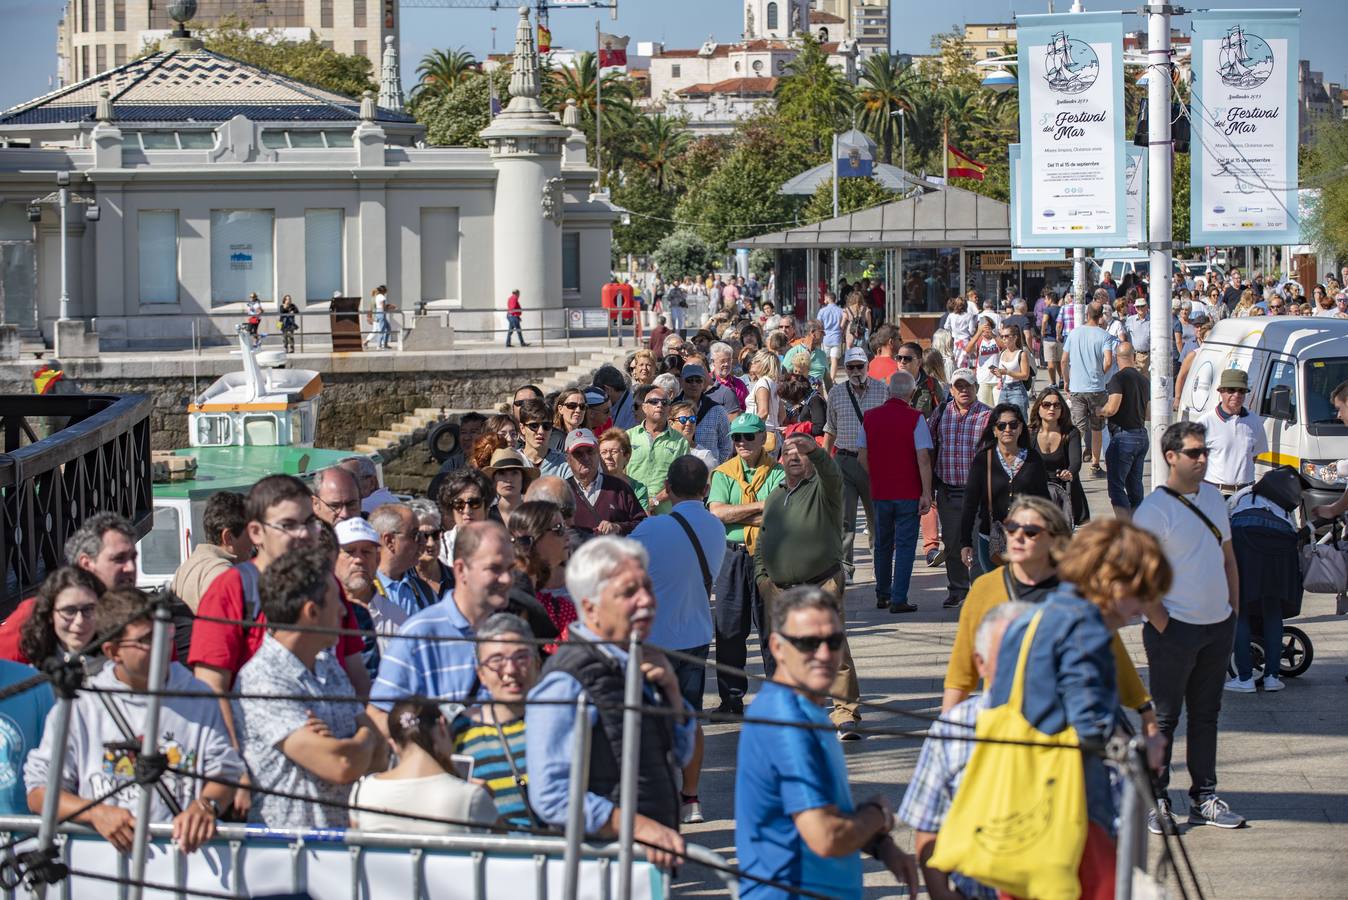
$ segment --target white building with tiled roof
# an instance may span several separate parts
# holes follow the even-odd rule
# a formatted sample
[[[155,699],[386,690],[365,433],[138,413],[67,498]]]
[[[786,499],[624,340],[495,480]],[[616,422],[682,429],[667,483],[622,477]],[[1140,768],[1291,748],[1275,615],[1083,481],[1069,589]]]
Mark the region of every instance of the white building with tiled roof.
[[[503,327],[503,303],[512,289],[521,288],[526,328],[562,331],[566,307],[598,306],[601,286],[609,280],[611,228],[620,211],[590,192],[598,174],[586,159],[584,137],[532,103],[516,109],[531,87],[527,79],[512,81],[510,106],[485,133],[488,149],[422,146],[424,131],[391,96],[355,100],[215,54],[186,36],[166,39],[165,49],[0,113],[0,311],[4,321],[50,340],[59,314],[61,233],[58,210],[48,196],[63,177],[80,200],[92,201],[101,215],[88,221],[85,202],[72,205],[69,217],[69,313],[97,328],[105,347],[183,345],[194,335],[230,334],[250,293],[257,292],[270,316],[288,293],[304,312],[305,331],[326,331],[332,295],[367,298],[381,284],[407,316],[422,310],[466,333]],[[537,64],[527,19],[521,18],[516,50]],[[385,76],[384,94],[396,94],[396,71]]]

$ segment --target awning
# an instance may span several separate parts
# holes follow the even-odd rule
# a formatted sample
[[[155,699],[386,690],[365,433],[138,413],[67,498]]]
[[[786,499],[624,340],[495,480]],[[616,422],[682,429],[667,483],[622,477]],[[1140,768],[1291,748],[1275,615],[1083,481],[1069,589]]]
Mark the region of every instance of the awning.
[[[948,185],[916,196],[812,224],[732,242],[731,249],[816,249],[904,247],[1010,247],[1009,204]]]

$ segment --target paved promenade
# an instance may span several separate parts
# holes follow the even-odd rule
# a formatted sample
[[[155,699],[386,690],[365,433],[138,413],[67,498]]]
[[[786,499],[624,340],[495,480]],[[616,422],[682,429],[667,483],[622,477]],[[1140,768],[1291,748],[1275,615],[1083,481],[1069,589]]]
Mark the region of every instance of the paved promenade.
[[[1186,827],[1188,776],[1183,764],[1183,731],[1179,735],[1172,792],[1182,832],[1205,896],[1211,900],[1348,897],[1348,649],[1348,617],[1334,615],[1333,595],[1308,595],[1298,625],[1312,637],[1316,659],[1305,675],[1289,680],[1282,694],[1224,695],[1219,748],[1219,791],[1232,807],[1250,819],[1249,827],[1236,831]],[[852,651],[858,667],[863,699],[927,714],[938,712],[944,668],[954,636],[957,610],[942,610],[944,572],[916,564],[913,601],[921,607],[919,613],[897,616],[875,609],[868,555],[860,561],[857,580],[848,591],[847,613]],[[708,729],[706,765],[700,792],[708,823],[687,829],[690,838],[734,859],[733,788],[738,727],[722,725]],[[875,737],[845,746],[856,799],[883,792],[897,808],[916,761],[920,741],[894,737]],[[677,896],[722,894],[711,872],[689,869],[677,880]],[[889,874],[871,860],[866,861],[867,898],[902,896]],[[865,726],[920,730],[925,723],[874,709],[865,713]],[[1087,480],[1093,514],[1110,516],[1103,479]],[[1124,638],[1146,679],[1139,626],[1125,630]],[[1160,838],[1152,838],[1148,856],[1154,872],[1160,850]],[[709,675],[707,707],[717,706],[714,682]],[[900,844],[911,850],[912,834],[905,829],[899,833]],[[1172,898],[1180,896],[1168,878]]]

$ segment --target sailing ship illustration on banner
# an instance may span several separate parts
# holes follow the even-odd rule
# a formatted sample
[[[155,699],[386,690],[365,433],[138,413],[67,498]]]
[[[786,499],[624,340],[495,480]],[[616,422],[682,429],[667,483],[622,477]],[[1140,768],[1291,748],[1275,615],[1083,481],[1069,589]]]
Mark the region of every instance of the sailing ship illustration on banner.
[[[1053,36],[1045,54],[1045,80],[1051,90],[1058,93],[1075,94],[1088,90],[1095,82],[1099,74],[1099,62],[1097,54],[1086,42],[1068,37],[1065,32],[1060,31]]]
[[[1218,73],[1225,86],[1239,88],[1253,88],[1262,85],[1271,75],[1275,61],[1271,48],[1264,39],[1256,35],[1246,35],[1241,25],[1237,24],[1230,27],[1221,43],[1218,62]]]

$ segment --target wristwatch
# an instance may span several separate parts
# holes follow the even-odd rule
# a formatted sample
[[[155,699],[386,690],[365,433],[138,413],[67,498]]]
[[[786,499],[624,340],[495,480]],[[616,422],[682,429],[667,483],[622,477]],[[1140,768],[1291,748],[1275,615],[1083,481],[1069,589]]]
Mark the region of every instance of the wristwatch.
[[[205,796],[200,796],[196,799],[204,806],[207,807],[214,817],[218,819],[222,816],[222,811],[219,803],[213,798]]]

